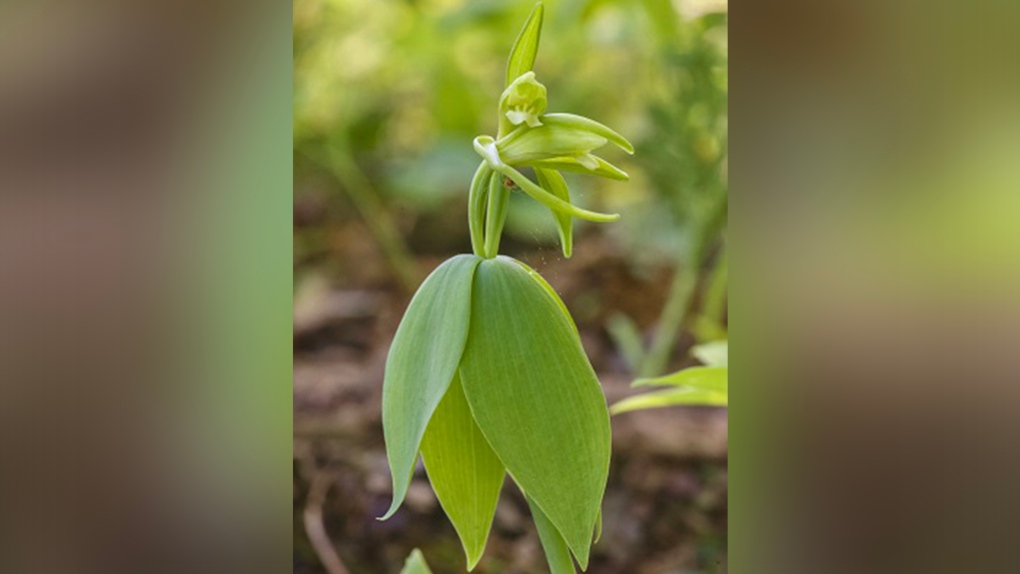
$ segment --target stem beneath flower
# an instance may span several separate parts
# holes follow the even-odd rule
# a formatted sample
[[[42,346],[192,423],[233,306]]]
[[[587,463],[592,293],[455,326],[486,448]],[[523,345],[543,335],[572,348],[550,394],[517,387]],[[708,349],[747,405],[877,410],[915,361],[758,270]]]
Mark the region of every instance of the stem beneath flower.
[[[493,171],[488,167],[487,162],[482,161],[475,173],[471,185],[469,195],[469,227],[473,253],[481,257],[485,257],[485,213],[490,181],[494,176]]]
[[[507,213],[510,191],[503,183],[503,179],[494,173],[490,179],[488,197],[488,208],[486,218],[484,249],[484,258],[494,258],[498,253],[499,245]]]

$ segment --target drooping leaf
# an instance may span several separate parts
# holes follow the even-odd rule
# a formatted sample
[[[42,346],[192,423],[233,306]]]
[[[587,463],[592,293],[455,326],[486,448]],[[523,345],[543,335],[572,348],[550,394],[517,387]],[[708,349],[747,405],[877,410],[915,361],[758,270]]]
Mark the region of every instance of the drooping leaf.
[[[569,191],[566,183],[562,176],[555,170],[533,167],[540,186],[561,199],[568,202],[570,201]],[[555,219],[561,241],[562,250],[565,257],[569,258],[572,253],[572,217],[568,214],[552,211]]]
[[[614,415],[637,410],[671,406],[727,406],[728,398],[725,393],[715,392],[689,388],[669,388],[631,397],[614,404],[611,411]]]
[[[517,78],[532,69],[537,54],[544,12],[543,4],[539,2],[535,6],[520,33],[512,49],[508,60],[506,85],[508,86]]]
[[[421,447],[424,464],[434,491],[443,509],[453,524],[460,538],[467,556],[467,570],[472,570],[481,558],[488,538],[506,470],[476,425],[463,393],[459,377],[455,376],[449,389],[433,415],[425,434]]]
[[[696,346],[691,349],[691,354],[701,362],[706,365],[711,366],[728,366],[728,341],[722,340],[720,341],[715,341],[702,344]]]
[[[425,281],[412,299],[396,333],[386,361],[382,402],[382,415],[385,441],[393,482],[393,503],[383,519],[389,518],[401,504],[408,488],[417,458],[421,441],[433,413],[449,387],[459,364],[468,334],[471,310],[472,280],[481,258],[471,255],[458,255],[440,265]]]
[[[575,566],[568,547],[564,538],[537,504],[529,497],[525,495],[535,523],[537,531],[549,565],[551,574],[576,574]]]
[[[407,559],[404,567],[401,572],[401,574],[432,574],[422,554],[419,549],[414,549]]]
[[[583,568],[587,566],[594,528],[608,474],[610,455],[610,425],[604,395],[571,322],[541,284],[511,258],[499,257],[479,263],[475,276],[470,333],[460,369],[465,395],[480,429],[509,472],[558,529]]]
[[[728,393],[728,367],[691,367],[663,377],[637,379],[631,386],[683,386],[706,391]]]

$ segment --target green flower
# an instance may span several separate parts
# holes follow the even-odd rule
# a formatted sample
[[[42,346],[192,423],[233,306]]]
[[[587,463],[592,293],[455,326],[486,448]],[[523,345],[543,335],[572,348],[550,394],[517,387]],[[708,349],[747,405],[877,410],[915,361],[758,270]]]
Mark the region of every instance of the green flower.
[[[560,172],[567,171],[621,180],[630,179],[626,172],[592,153],[611,142],[628,153],[633,154],[634,148],[622,135],[594,120],[569,113],[547,113],[547,91],[530,69],[533,64],[541,21],[541,10],[537,9],[518,40],[508,66],[508,85],[500,98],[498,138],[479,136],[473,142],[475,150],[483,159],[471,189],[472,203],[481,206],[504,201],[501,192],[490,184],[497,173],[513,182],[514,186],[550,208],[557,223],[564,255],[568,257],[572,254],[572,217],[601,222],[614,221],[620,217],[615,214],[601,214],[577,208],[572,205],[568,188]],[[483,230],[480,224],[488,213],[472,213],[476,224],[472,229],[472,243],[486,246],[480,254],[493,256],[499,240],[488,239],[488,229]],[[533,182],[520,172],[519,168],[532,168],[538,182]],[[497,221],[492,233],[501,232],[501,223]],[[498,195],[494,200],[488,196],[490,192]]]
[[[512,82],[503,93],[500,100],[501,126],[503,126],[504,118],[515,127],[525,122],[529,127],[536,127],[540,126],[539,116],[544,113],[547,105],[547,92],[544,85],[536,81],[534,72],[529,71]]]

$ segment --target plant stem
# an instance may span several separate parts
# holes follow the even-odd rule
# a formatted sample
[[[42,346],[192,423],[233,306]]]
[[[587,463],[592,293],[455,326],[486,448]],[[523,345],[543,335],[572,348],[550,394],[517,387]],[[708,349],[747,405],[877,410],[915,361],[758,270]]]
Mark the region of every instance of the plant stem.
[[[687,312],[697,288],[700,267],[713,241],[725,223],[728,204],[728,198],[724,197],[699,228],[689,251],[689,256],[679,263],[676,269],[669,294],[654,336],[651,347],[638,374],[645,377],[661,375],[668,365],[681,331],[686,322]]]
[[[510,191],[504,184],[502,178],[494,174],[490,179],[488,198],[488,205],[484,244],[484,257],[493,259],[498,253],[499,245],[507,213]]]
[[[490,181],[493,176],[493,172],[484,161],[479,166],[473,177],[469,193],[469,199],[468,220],[473,253],[481,257],[485,257],[485,215]]]
[[[412,292],[417,288],[420,279],[416,264],[401,236],[394,222],[382,204],[368,177],[341,146],[333,145],[328,148],[326,157],[318,158],[323,165],[340,183],[374,237],[403,289],[408,292]]]

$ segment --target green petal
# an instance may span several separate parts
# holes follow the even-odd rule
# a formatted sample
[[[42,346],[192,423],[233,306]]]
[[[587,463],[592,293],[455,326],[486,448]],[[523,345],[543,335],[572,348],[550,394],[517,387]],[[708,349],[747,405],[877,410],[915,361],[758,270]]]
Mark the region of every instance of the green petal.
[[[412,476],[421,441],[433,413],[447,391],[454,377],[464,349],[469,329],[473,275],[482,258],[472,255],[457,255],[439,266],[423,283],[411,301],[396,333],[386,361],[382,402],[382,416],[386,447],[392,475],[394,495],[391,507],[382,520],[391,517],[403,501]]]
[[[465,395],[480,429],[509,472],[527,494],[533,498],[561,534],[583,568],[587,566],[592,537],[608,475],[610,455],[610,425],[604,395],[571,321],[542,286],[511,258],[499,257],[479,263],[473,289],[471,327],[460,369]]]
[[[544,12],[544,7],[540,1],[534,8],[519,35],[511,51],[508,62],[506,83],[508,86],[517,78],[532,69],[537,54]]]
[[[529,497],[525,495],[535,523],[550,569],[551,574],[576,574],[576,570],[567,545],[564,538],[537,504]]]
[[[630,179],[628,174],[614,165],[596,156],[593,156],[597,163],[597,167],[591,169],[582,164],[576,157],[562,157],[529,161],[527,165],[537,168],[553,169],[559,171],[565,171],[600,176],[615,180],[626,181]]]
[[[414,549],[406,561],[404,567],[401,572],[401,574],[432,574],[420,550]]]
[[[585,117],[567,113],[550,113],[542,116],[542,121],[549,126],[559,126],[585,130],[603,137],[607,140],[613,142],[629,154],[634,154],[634,147],[628,140],[618,133],[606,126],[594,120]]]
[[[475,567],[484,552],[506,470],[476,425],[464,395],[459,377],[455,377],[450,388],[434,413],[421,446],[422,457],[432,486],[443,509],[453,524],[460,538],[467,556],[467,567],[469,571]]]
[[[654,378],[641,378],[633,382],[632,386],[683,386],[708,391],[723,393],[728,393],[728,367],[691,367],[666,376]]]
[[[673,406],[727,406],[728,402],[727,395],[722,393],[689,388],[670,388],[628,398],[617,403],[610,409],[614,415],[637,410]]]
[[[607,138],[585,129],[563,126],[543,125],[535,128],[527,128],[521,131],[515,130],[497,142],[498,152],[504,163],[518,165],[539,160],[568,156],[580,156],[607,144]]]
[[[563,177],[556,171],[537,167],[533,167],[540,186],[564,201],[570,202],[569,190]],[[559,235],[564,256],[570,258],[572,253],[572,216],[558,211],[553,211]]]
[[[619,214],[605,214],[578,208],[554,195],[532,182],[522,174],[513,168],[505,164],[497,167],[496,171],[508,177],[518,185],[526,194],[555,211],[571,215],[583,219],[595,222],[611,222],[620,219]]]

